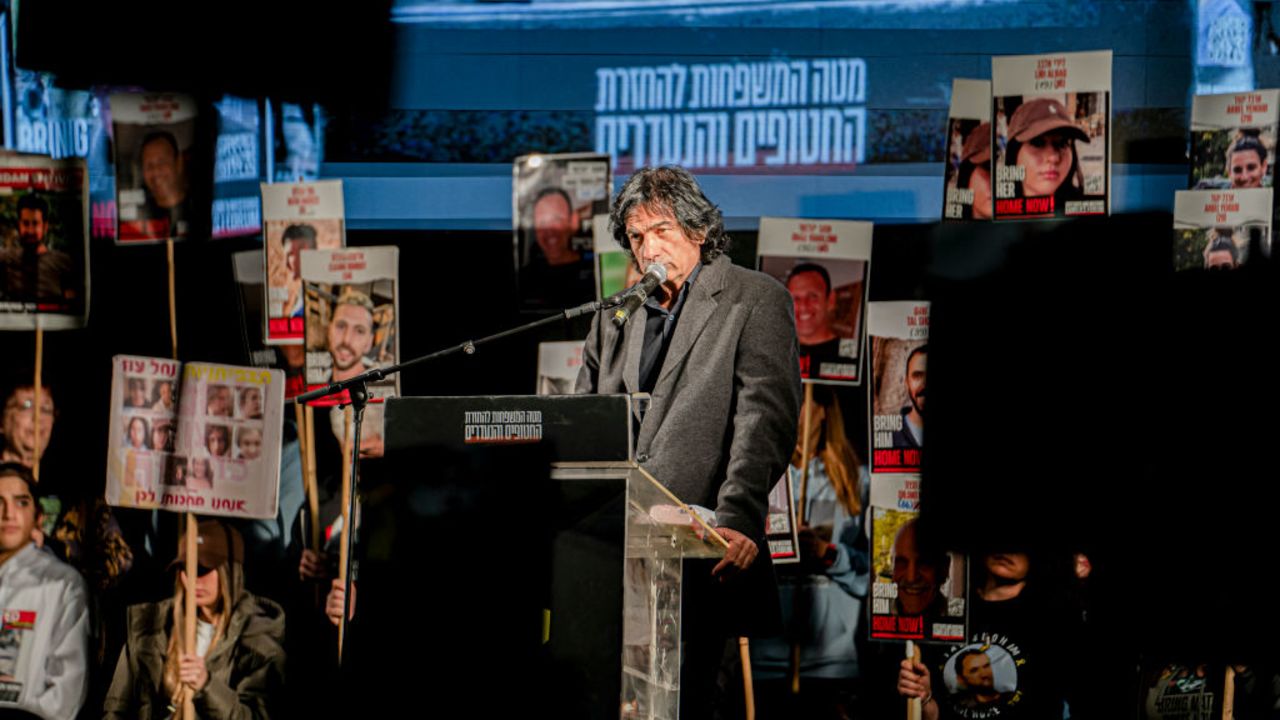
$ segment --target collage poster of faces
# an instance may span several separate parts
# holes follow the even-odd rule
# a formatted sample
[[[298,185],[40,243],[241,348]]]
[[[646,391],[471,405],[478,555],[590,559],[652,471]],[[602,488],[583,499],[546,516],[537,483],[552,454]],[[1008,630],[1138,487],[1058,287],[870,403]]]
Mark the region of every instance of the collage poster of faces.
[[[757,261],[759,270],[775,278],[789,290],[793,300],[802,379],[834,384],[858,385],[862,382],[864,322],[872,243],[872,222],[761,217]]]
[[[982,80],[953,79],[947,133],[947,148],[944,175],[944,204],[942,217],[944,221],[975,220],[990,220],[992,216],[992,201],[990,164],[992,135],[990,122],[991,102],[991,82]]]
[[[965,590],[967,582],[967,564],[962,555],[943,551],[935,546],[921,529],[918,511],[876,506],[873,498],[871,513],[871,539],[870,638],[874,640],[913,640],[923,642],[957,642],[967,637]],[[911,494],[910,485],[919,476],[904,474],[873,476],[872,495],[902,497]]]
[[[596,299],[597,285],[595,273],[593,217],[608,214],[612,187],[610,158],[601,154],[575,153],[571,154],[529,155],[516,158],[513,168],[513,218],[516,262],[521,308],[532,311],[563,309]]]
[[[992,181],[995,219],[1042,218],[1110,214],[1111,51],[992,57]]]
[[[266,317],[263,337],[267,344],[302,344],[304,337],[304,298],[300,259],[302,251],[345,247],[345,210],[342,182],[338,180],[310,183],[281,183],[261,185],[264,222],[265,226],[263,250],[266,273]]]
[[[197,217],[197,213],[209,214],[206,183],[202,184],[204,164],[198,156],[197,105],[192,97],[172,94],[133,94],[117,93],[109,96],[115,152],[117,216],[117,243],[124,244],[159,242],[168,239],[186,239],[210,223],[208,217]]]
[[[929,302],[871,302],[868,307],[872,379],[871,398],[871,472],[919,472],[924,438],[924,415],[927,391],[926,378],[928,352]]]
[[[106,499],[113,505],[242,517],[270,518],[276,516],[283,409],[283,373],[275,370],[197,363],[118,355],[114,363]]]
[[[8,153],[0,156],[0,216],[6,219],[3,223],[4,240],[0,244],[0,329],[8,330],[77,328],[83,326],[88,306],[89,188],[85,160],[73,158],[57,160],[35,155]]]
[[[386,367],[399,362],[397,285],[398,281],[398,247],[378,246],[328,250],[304,250],[301,254],[301,276],[305,299],[305,331],[306,383],[309,390],[354,377],[371,369]],[[379,399],[399,395],[399,374],[368,386],[370,399]],[[334,406],[343,400],[335,396],[312,402],[317,406]]]

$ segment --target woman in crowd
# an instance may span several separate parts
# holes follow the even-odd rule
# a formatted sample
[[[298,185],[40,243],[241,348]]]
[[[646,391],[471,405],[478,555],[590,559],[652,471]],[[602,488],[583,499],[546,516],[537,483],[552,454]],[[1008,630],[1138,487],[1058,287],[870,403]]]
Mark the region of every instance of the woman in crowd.
[[[242,541],[236,529],[217,521],[207,520],[199,523],[198,577],[192,583],[185,571],[185,542],[173,564],[178,569],[173,598],[129,608],[127,637],[104,708],[105,718],[180,718],[184,720],[226,718],[270,718],[283,683],[284,654],[284,612],[276,603],[243,591]],[[183,640],[185,594],[194,593],[197,610],[196,648],[185,647]],[[185,717],[184,704],[189,697],[195,716]]]
[[[805,522],[799,526],[801,563],[777,566],[784,632],[781,637],[756,640],[751,644],[753,670],[759,681],[760,717],[842,718],[853,715],[858,693],[859,655],[855,639],[862,634],[859,625],[865,613],[863,602],[869,583],[869,547],[862,519],[868,491],[855,452],[848,439],[838,398],[830,386],[815,386],[814,401],[807,407],[810,428],[806,438],[803,419],[788,475],[794,497],[799,501],[804,445],[808,445],[810,459],[805,501]],[[790,697],[790,681],[793,647],[799,650],[800,696]]]

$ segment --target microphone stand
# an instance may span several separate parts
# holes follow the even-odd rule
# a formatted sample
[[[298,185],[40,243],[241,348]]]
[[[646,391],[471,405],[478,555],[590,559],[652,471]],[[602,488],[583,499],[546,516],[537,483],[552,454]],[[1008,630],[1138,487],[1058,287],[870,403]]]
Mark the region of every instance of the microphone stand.
[[[403,370],[433,360],[459,353],[470,355],[475,353],[477,346],[524,332],[539,327],[612,308],[622,304],[632,289],[628,288],[606,299],[589,302],[534,321],[475,340],[471,340],[400,363],[381,368],[375,368],[348,379],[336,382],[296,396],[293,401],[300,405],[346,391],[349,399],[338,407],[348,404],[353,408],[353,427],[351,463],[351,490],[348,501],[347,517],[351,527],[347,528],[346,551],[348,558],[353,558],[356,518],[356,500],[359,483],[359,453],[363,415],[368,399],[368,384],[380,381]],[[351,585],[354,563],[349,560],[344,578],[344,595],[343,610],[339,621],[340,632],[344,634],[353,595]],[[341,667],[345,647],[338,660]]]

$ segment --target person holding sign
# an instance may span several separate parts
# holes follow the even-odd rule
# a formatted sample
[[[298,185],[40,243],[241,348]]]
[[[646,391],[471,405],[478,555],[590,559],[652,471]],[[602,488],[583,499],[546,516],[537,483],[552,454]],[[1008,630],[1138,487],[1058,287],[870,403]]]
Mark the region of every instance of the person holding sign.
[[[284,659],[284,611],[273,601],[255,596],[243,589],[243,542],[237,530],[219,521],[207,520],[199,522],[198,578],[186,577],[184,543],[171,567],[178,568],[173,598],[129,608],[127,635],[104,706],[104,718],[181,717],[182,695],[190,692],[198,718],[270,718],[283,684]],[[184,597],[194,592],[198,616],[196,648],[183,648],[182,637]]]
[[[619,192],[610,219],[610,232],[640,269],[661,263],[668,278],[620,328],[608,313],[597,314],[586,341],[576,392],[585,393],[651,392],[654,400],[637,428],[635,460],[683,501],[714,509],[718,532],[730,543],[723,559],[710,568],[691,562],[685,571],[681,695],[681,716],[712,717],[716,678],[727,637],[776,634],[779,625],[778,596],[764,534],[769,490],[783,473],[795,445],[801,394],[794,314],[786,288],[765,274],[735,266],[725,254],[728,238],[720,212],[685,169],[672,166],[638,169]]]
[[[869,545],[863,519],[869,491],[855,451],[849,441],[839,400],[831,386],[815,385],[813,402],[809,404],[809,435],[797,442],[785,480],[792,484],[794,498],[800,496],[805,443],[811,459],[805,494],[804,520],[798,531],[801,564],[778,566],[779,593],[784,613],[784,633],[781,637],[761,639],[751,644],[752,662],[762,717],[824,718],[855,716],[861,670],[856,638],[862,634],[860,625],[870,578]],[[790,677],[792,646],[799,646],[800,704],[791,704]]]
[[[924,661],[905,659],[900,662],[897,687],[900,696],[921,698],[923,720],[946,718],[1019,720],[1064,717],[1064,706],[1069,700],[1072,717],[1110,717],[1105,713],[1095,715],[1089,704],[1099,689],[1095,684],[1086,688],[1072,683],[1080,676],[1073,669],[1089,665],[1082,656],[1092,645],[1082,641],[1086,631],[1078,613],[1065,604],[1059,583],[1067,578],[1053,578],[1043,555],[1033,561],[1029,553],[1011,547],[982,553],[972,566],[973,582],[968,642],[957,646],[928,648]]]
[[[43,718],[74,718],[85,700],[89,637],[88,595],[85,582],[75,570],[31,542],[40,514],[35,480],[28,469],[14,462],[0,464],[0,609],[4,610],[3,629],[0,639],[0,716],[15,709]]]

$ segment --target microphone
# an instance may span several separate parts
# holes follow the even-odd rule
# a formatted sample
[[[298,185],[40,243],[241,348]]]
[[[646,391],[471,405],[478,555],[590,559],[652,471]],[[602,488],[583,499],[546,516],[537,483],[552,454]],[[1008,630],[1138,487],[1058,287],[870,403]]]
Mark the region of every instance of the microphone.
[[[667,271],[664,265],[657,263],[651,263],[646,269],[643,278],[630,289],[621,307],[616,310],[612,318],[615,327],[621,328],[632,314],[642,305],[653,291],[667,279]]]

